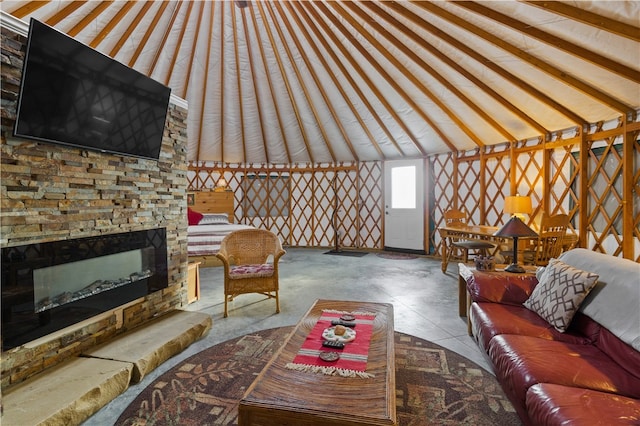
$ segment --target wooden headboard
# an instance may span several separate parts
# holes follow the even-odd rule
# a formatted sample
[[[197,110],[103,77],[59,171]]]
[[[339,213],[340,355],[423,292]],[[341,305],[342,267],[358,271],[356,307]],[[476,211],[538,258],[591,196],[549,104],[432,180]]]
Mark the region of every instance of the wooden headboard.
[[[234,195],[232,191],[217,192],[209,191],[200,191],[198,192],[192,192],[188,193],[188,206],[193,210],[202,213],[227,213],[229,216],[229,222],[234,223]]]

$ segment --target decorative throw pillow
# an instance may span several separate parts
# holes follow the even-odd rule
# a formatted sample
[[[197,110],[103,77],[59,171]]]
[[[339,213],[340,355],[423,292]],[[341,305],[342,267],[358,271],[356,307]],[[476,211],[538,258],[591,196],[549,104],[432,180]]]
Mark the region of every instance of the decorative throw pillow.
[[[189,208],[188,207],[187,214],[188,220],[188,224],[189,226],[194,225],[198,225],[203,216],[204,215]]]
[[[556,259],[551,259],[548,265],[543,272],[538,284],[530,296],[522,305],[535,312],[547,321],[556,329],[561,332],[566,331],[574,315],[599,278],[599,275],[577,269]]]
[[[201,225],[224,224],[229,224],[228,214],[224,213],[205,213],[199,223]]]

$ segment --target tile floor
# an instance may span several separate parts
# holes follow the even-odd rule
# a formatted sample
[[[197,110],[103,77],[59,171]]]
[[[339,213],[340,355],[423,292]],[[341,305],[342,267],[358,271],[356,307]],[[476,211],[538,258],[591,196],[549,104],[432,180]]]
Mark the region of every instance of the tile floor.
[[[223,318],[222,267],[200,269],[201,285],[201,298],[184,309],[209,313],[213,319],[213,326],[209,334],[160,366],[139,383],[134,385],[86,421],[84,425],[112,425],[133,399],[156,378],[182,360],[210,346],[254,331],[294,324],[301,318],[316,299],[336,299],[393,303],[395,330],[428,340],[461,354],[491,372],[490,365],[471,337],[467,335],[466,319],[458,316],[458,296],[457,263],[450,263],[446,274],[442,273],[440,260],[422,257],[409,260],[383,259],[373,252],[359,258],[323,254],[329,249],[317,249],[290,248],[280,262],[280,294],[281,314],[275,314],[275,301],[256,294],[238,296],[229,306],[229,318]]]

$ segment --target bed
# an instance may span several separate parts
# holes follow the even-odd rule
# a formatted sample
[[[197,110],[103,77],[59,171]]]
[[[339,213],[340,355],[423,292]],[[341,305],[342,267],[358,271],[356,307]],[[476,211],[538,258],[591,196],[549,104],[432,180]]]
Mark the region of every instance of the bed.
[[[200,267],[221,266],[222,262],[217,259],[215,255],[219,249],[222,239],[229,233],[235,230],[255,228],[253,226],[231,223],[228,218],[228,213],[201,213],[188,209],[189,220],[188,233],[188,252],[189,262],[200,262]]]

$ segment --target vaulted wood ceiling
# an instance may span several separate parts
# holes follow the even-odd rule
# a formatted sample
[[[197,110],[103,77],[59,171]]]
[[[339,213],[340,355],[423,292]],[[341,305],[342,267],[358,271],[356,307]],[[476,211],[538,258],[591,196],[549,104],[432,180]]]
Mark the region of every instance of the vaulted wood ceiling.
[[[190,160],[287,164],[400,159],[532,138],[594,122],[611,120],[637,113],[640,108],[640,2],[631,1],[247,1],[2,1],[2,10],[27,22],[31,16],[171,87],[173,94],[189,101],[188,156]]]

